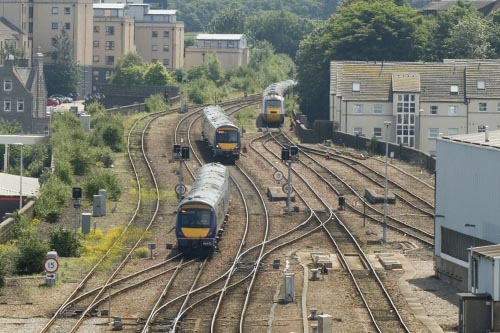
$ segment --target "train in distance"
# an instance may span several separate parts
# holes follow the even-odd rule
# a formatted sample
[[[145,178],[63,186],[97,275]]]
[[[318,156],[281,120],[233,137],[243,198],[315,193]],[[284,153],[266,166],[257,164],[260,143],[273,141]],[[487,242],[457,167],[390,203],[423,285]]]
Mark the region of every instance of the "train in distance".
[[[282,127],[286,113],[285,106],[285,94],[292,89],[296,85],[296,81],[290,80],[286,80],[271,84],[263,92],[262,106],[261,113],[262,123],[264,127]]]
[[[201,123],[202,133],[202,137],[206,144],[210,150],[212,156],[220,161],[229,161],[234,163],[240,156],[241,139],[240,130],[231,120],[227,115],[222,107],[218,105],[211,105],[203,109]]]
[[[185,253],[210,253],[216,248],[218,239],[221,235],[221,226],[227,222],[230,194],[230,177],[227,167],[219,163],[209,163],[202,166],[198,171],[191,188],[178,205],[176,221],[176,230],[177,246],[179,251]]]

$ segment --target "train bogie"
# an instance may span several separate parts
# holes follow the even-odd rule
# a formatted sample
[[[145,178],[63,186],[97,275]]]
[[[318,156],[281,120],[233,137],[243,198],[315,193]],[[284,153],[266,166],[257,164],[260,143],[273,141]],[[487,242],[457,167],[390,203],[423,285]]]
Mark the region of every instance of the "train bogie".
[[[226,167],[218,163],[211,163],[205,165],[200,168],[191,189],[178,205],[176,224],[176,233],[178,249],[183,252],[202,251],[212,251],[216,246],[220,228],[225,220],[229,205],[229,173]]]

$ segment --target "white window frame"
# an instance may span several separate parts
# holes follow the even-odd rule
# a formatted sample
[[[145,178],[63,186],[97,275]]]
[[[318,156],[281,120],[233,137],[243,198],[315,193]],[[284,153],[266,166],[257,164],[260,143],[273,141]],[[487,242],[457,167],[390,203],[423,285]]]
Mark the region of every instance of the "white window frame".
[[[100,58],[99,55],[93,55],[93,61],[94,63],[98,63],[100,62]]]
[[[163,52],[169,52],[169,45],[163,45]]]
[[[458,85],[450,85],[450,94],[457,94],[459,93],[459,89]]]
[[[448,108],[448,115],[453,116],[458,114],[458,105],[450,105]]]
[[[439,108],[438,107],[437,105],[431,105],[430,108],[429,114],[433,115],[437,115],[438,113]],[[433,112],[435,109],[435,113]]]
[[[361,127],[354,127],[353,130],[354,135],[358,134],[360,137],[363,133],[363,128]]]
[[[169,31],[163,31],[163,38],[169,38]]]
[[[158,31],[152,31],[152,38],[158,38]]]
[[[17,112],[24,112],[24,100],[22,99],[18,99],[17,102]]]
[[[58,22],[52,22],[51,26],[52,28],[52,30],[57,30],[59,29],[59,25]]]
[[[12,110],[12,106],[11,99],[9,98],[5,98],[4,101],[4,112],[11,112]]]
[[[381,138],[382,136],[382,128],[380,127],[375,127],[373,130],[373,136],[378,137],[376,138]]]
[[[360,82],[353,82],[352,85],[352,91],[355,92],[360,92]]]
[[[439,128],[429,128],[428,131],[428,138],[437,138],[439,135]]]
[[[154,52],[158,51],[158,45],[156,44],[152,44],[152,51]]]
[[[59,7],[52,7],[52,10],[51,11],[53,15],[55,15],[59,14]]]
[[[69,22],[65,22],[67,23],[64,23],[64,29],[69,30],[71,29],[71,24]]]
[[[4,91],[12,91],[12,80],[10,79],[5,79],[4,82]]]
[[[483,80],[477,80],[477,89],[480,90],[484,90],[485,88],[485,81]]]
[[[373,113],[376,114],[383,114],[383,104],[374,104],[373,107]]]
[[[166,66],[170,66],[169,60],[170,59],[166,58],[164,59],[163,60],[163,65]]]
[[[487,112],[487,103],[485,102],[479,102],[478,105],[478,112]]]
[[[64,14],[67,15],[71,14],[71,7],[64,7]]]
[[[459,129],[457,128],[448,128],[448,136],[457,135],[459,134]]]
[[[497,104],[497,112],[500,112],[500,102],[498,103]]]
[[[364,105],[362,104],[354,104],[353,107],[353,113],[356,114],[363,114],[364,112]]]

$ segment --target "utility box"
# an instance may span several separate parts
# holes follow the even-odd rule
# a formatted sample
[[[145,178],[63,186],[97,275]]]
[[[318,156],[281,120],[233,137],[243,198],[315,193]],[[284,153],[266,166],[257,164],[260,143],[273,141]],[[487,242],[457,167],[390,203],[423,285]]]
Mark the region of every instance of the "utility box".
[[[84,235],[86,235],[90,233],[91,223],[91,214],[89,213],[82,213],[82,223],[81,230]]]
[[[318,315],[318,333],[332,333],[332,322],[333,324],[332,316],[327,314],[321,314],[323,315]]]
[[[284,299],[285,303],[290,303],[294,301],[294,273],[285,273],[285,292]]]
[[[500,245],[487,245],[489,246],[471,247],[468,252],[469,256],[468,283],[468,291],[475,294],[490,294],[493,301],[500,301]]]
[[[485,294],[480,295],[469,293],[459,293],[459,326],[458,333],[465,333],[488,332],[491,330],[491,308],[492,302],[490,296]]]
[[[93,195],[93,216],[96,217],[102,216],[101,200],[101,196],[99,195]]]
[[[99,194],[101,197],[100,203],[101,205],[101,212],[102,216],[106,216],[106,200],[107,196],[106,191],[105,189],[101,189],[99,190]]]
[[[91,122],[91,118],[90,115],[86,114],[83,114],[79,116],[80,121],[82,125],[82,129],[86,132],[89,132],[91,127],[90,126]],[[76,108],[75,114],[78,110]]]

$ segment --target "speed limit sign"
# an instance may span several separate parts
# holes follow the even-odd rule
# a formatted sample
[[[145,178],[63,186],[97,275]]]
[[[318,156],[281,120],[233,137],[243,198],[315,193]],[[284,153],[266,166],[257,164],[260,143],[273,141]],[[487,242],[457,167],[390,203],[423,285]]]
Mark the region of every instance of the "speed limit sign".
[[[282,188],[283,192],[287,194],[293,193],[292,192],[293,189],[291,185],[287,183],[288,184],[284,184]]]
[[[277,171],[275,172],[274,172],[273,176],[274,180],[279,182],[280,181],[283,179],[283,173],[281,171]]]
[[[44,264],[45,271],[48,273],[55,273],[58,269],[58,263],[57,259],[53,258],[49,258],[45,260],[43,264]]]
[[[175,188],[175,192],[179,195],[181,195],[185,193],[186,191],[186,187],[182,184],[177,184]]]

